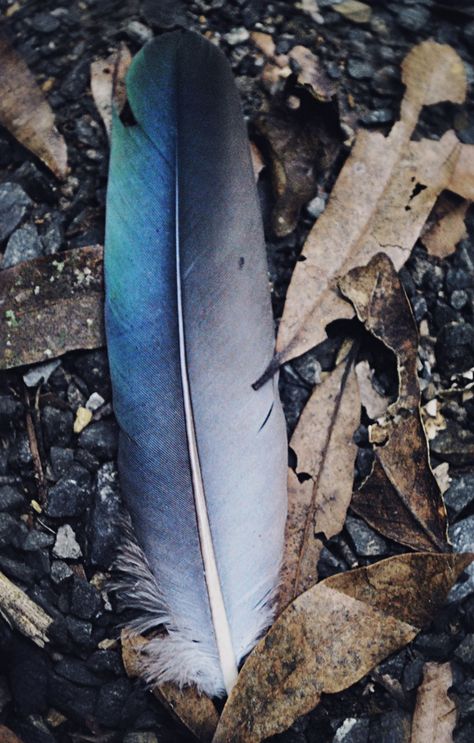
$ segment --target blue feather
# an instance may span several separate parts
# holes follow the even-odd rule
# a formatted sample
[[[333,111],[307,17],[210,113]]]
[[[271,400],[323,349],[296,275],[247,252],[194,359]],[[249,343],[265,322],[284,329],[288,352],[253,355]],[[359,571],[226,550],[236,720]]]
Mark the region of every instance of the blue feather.
[[[271,620],[271,601],[277,585],[286,515],[286,429],[274,379],[255,392],[251,385],[265,369],[273,356],[274,338],[261,222],[242,113],[230,68],[223,55],[208,41],[191,32],[173,32],[152,41],[135,57],[127,76],[127,98],[135,123],[127,127],[116,114],[113,123],[107,206],[105,261],[106,295],[106,327],[115,412],[120,426],[119,467],[122,487],[137,541],[124,548],[120,564],[127,574],[122,585],[130,603],[138,609],[134,627],[141,632],[163,624],[168,634],[150,643],[144,668],[150,680],[192,683],[213,696],[231,690],[239,664]]]

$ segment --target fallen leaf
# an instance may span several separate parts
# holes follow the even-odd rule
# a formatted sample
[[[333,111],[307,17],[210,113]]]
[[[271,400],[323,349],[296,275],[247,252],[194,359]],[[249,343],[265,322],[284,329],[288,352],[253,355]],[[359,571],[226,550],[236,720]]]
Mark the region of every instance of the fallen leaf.
[[[94,102],[103,122],[108,136],[110,137],[112,122],[112,114],[113,102],[115,102],[118,111],[121,111],[126,101],[125,76],[132,59],[132,55],[123,41],[119,48],[105,59],[99,59],[91,63],[90,71],[91,77],[91,91]]]
[[[373,384],[373,374],[368,361],[361,361],[356,365],[355,370],[360,393],[361,403],[365,409],[369,418],[376,420],[385,414],[390,403],[390,398],[379,393],[375,388]]]
[[[0,272],[0,370],[51,359],[71,350],[96,348],[104,344],[103,317],[103,307],[102,248],[97,246],[68,251],[22,263]]]
[[[416,550],[438,551],[447,549],[446,524],[446,513],[442,497],[436,479],[430,469],[425,435],[418,415],[413,415],[391,427],[388,441],[385,445],[374,447],[374,465],[371,473],[360,489],[353,493],[351,508],[375,529],[387,537]]]
[[[5,37],[0,35],[0,123],[24,146],[43,161],[58,178],[64,178],[67,174],[67,151],[64,139],[55,126],[54,114],[25,62],[11,46]]]
[[[444,555],[417,553],[393,557],[368,567],[332,576],[299,596],[283,613],[249,656],[225,706],[212,743],[256,743],[289,727],[296,718],[308,712],[318,704],[322,693],[336,693],[355,683],[386,657],[411,641],[441,607],[450,589],[463,569],[474,559],[473,555]]]
[[[352,303],[358,318],[373,335],[384,343],[396,355],[399,381],[398,400],[392,406],[399,414],[402,409],[413,411],[419,406],[420,394],[417,372],[417,361],[418,333],[409,302],[390,258],[383,253],[377,253],[366,266],[352,269],[339,282],[339,287],[343,295]]]
[[[289,58],[296,64],[297,70],[297,80],[298,84],[308,87],[310,91],[318,100],[328,102],[333,98],[336,92],[334,84],[327,75],[321,66],[318,59],[308,48],[301,45],[297,45],[292,48],[288,54]]]
[[[353,268],[364,265],[376,254],[382,251],[390,257],[397,270],[405,263],[439,194],[451,184],[462,159],[466,176],[468,153],[450,130],[438,140],[410,141],[422,107],[446,100],[457,102],[465,100],[466,78],[461,58],[449,46],[426,41],[414,48],[403,61],[402,70],[406,91],[401,107],[401,117],[387,137],[379,132],[359,131],[353,149],[338,177],[325,210],[314,225],[303,248],[302,259],[296,265],[289,288],[277,340],[276,357],[268,371],[268,376],[280,364],[305,352],[325,339],[327,325],[334,320],[352,316],[352,311],[338,293],[337,281]],[[468,176],[474,192],[474,155]]]
[[[450,663],[439,664],[435,663],[426,663],[423,670],[423,680],[418,690],[415,710],[413,718],[410,743],[452,743],[454,730],[456,723],[456,707],[454,702],[448,695],[448,691],[453,682],[452,673]]]
[[[292,232],[296,225],[302,207],[316,195],[318,177],[330,169],[336,158],[343,140],[336,102],[318,101],[308,89],[301,87],[294,89],[293,96],[289,96],[287,91],[281,103],[274,106],[270,112],[259,117],[256,122],[257,129],[267,142],[272,169],[272,180],[276,198],[272,216],[272,226],[276,236],[284,236]]]
[[[4,725],[0,725],[0,743],[22,743],[22,740],[12,731]]]
[[[198,693],[195,687],[189,686],[180,689],[172,683],[165,683],[154,687],[152,691],[154,695],[170,712],[178,720],[200,741],[208,743],[212,740],[218,721],[218,713],[211,700],[206,695]],[[140,654],[146,646],[148,642],[144,637],[130,634],[123,629],[121,636],[122,658],[127,675],[132,678],[140,677]]]
[[[269,58],[274,57],[276,49],[275,44],[270,34],[258,31],[252,31],[250,34],[250,38],[255,45],[263,54]]]
[[[278,604],[280,610],[286,607],[293,599],[316,583],[318,558],[323,545],[323,539],[329,539],[342,530],[352,494],[355,460],[357,449],[352,437],[360,421],[360,403],[352,356],[327,376],[321,384],[317,385],[302,413],[290,443],[297,457],[296,472],[289,469],[288,492],[288,511],[285,536],[285,548],[282,566]]]
[[[433,474],[437,480],[438,486],[442,495],[448,490],[451,484],[451,478],[449,474],[449,463],[443,462],[433,469]]]
[[[421,235],[421,241],[431,255],[444,259],[454,252],[457,244],[467,237],[467,229],[465,223],[465,218],[470,205],[468,201],[460,200],[451,194],[442,194],[434,208],[430,227]]]

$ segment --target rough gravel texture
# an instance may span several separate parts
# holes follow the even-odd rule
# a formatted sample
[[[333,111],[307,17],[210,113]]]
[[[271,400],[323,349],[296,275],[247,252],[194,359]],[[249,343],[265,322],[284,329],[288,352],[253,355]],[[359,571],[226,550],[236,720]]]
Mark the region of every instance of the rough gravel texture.
[[[139,683],[126,678],[117,640],[124,615],[103,588],[118,536],[113,525],[121,504],[115,461],[117,437],[105,351],[70,353],[44,372],[48,381],[25,388],[22,371],[0,374],[0,568],[55,619],[52,643],[42,651],[14,632],[0,617],[0,718],[27,743],[47,743],[89,740],[136,743],[192,740]],[[0,250],[4,267],[32,257],[103,242],[108,148],[105,132],[90,95],[88,66],[96,57],[105,56],[122,40],[135,52],[154,34],[179,25],[216,34],[232,65],[250,124],[265,97],[259,83],[262,61],[249,39],[249,30],[268,32],[282,55],[298,43],[311,48],[336,86],[343,110],[352,109],[355,124],[387,130],[396,119],[402,90],[398,65],[410,46],[427,37],[453,45],[466,61],[469,80],[473,81],[474,12],[469,2],[442,3],[431,0],[370,1],[370,19],[359,24],[335,10],[333,1],[321,0],[313,17],[288,2],[201,0],[186,3],[170,0],[28,0],[0,0],[6,31],[45,89],[68,147],[71,174],[63,185],[4,131],[0,131]],[[458,717],[455,743],[474,741],[474,570],[427,632],[344,693],[324,697],[318,708],[276,739],[286,743],[408,743],[411,716],[424,660],[452,661]],[[452,376],[468,372],[474,364],[474,220],[468,218],[470,238],[461,243],[453,257],[441,262],[418,247],[401,275],[421,330],[420,371],[425,402],[452,384]],[[458,549],[474,549],[474,403],[453,397],[443,410],[448,426],[432,443],[433,465],[448,461],[452,483],[446,497],[451,523],[451,538]],[[269,223],[273,200],[267,174],[260,183],[276,318],[281,316],[287,284],[308,230],[323,207],[337,167],[326,182],[321,180],[316,199],[302,212],[295,230],[286,238],[274,238]],[[321,370],[330,369],[344,333],[359,332],[354,326],[331,328],[331,339],[281,371],[281,387],[290,431]],[[398,548],[370,530],[360,519],[351,516],[343,533],[324,548],[319,569],[322,577],[396,553]],[[462,112],[453,105],[441,105],[424,112],[417,133],[434,137],[453,126],[462,141],[474,144],[474,114],[472,98]],[[364,335],[361,348],[376,370],[380,390],[393,395],[396,376],[393,359]],[[32,417],[49,496],[40,513],[33,502],[40,500],[26,426],[28,409]],[[371,454],[365,423],[358,430],[357,480],[370,471]],[[75,411],[94,395],[93,422],[79,435],[72,433]]]

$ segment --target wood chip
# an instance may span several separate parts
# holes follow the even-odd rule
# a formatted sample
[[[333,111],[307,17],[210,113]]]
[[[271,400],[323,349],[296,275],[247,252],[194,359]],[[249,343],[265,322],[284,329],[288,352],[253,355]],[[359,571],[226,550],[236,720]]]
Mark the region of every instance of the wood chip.
[[[40,647],[44,647],[49,641],[48,636],[48,632],[53,620],[45,611],[28,597],[24,591],[19,588],[7,578],[4,574],[0,572],[0,612],[10,624]]]
[[[0,123],[24,146],[43,161],[57,177],[63,179],[67,174],[67,152],[65,140],[56,128],[54,114],[25,62],[10,45],[5,36],[0,35]]]

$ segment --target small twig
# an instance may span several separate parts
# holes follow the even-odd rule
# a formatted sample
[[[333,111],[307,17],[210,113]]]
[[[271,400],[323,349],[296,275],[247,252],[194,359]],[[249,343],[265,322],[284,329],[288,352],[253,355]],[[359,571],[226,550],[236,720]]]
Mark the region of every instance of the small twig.
[[[7,578],[4,574],[0,572],[0,614],[5,617],[9,624],[14,627],[24,635],[28,637],[40,647],[44,647],[48,640],[47,632],[53,620],[46,612],[33,601],[18,587]]]
[[[39,503],[44,504],[47,498],[47,486],[42,463],[35,426],[33,420],[30,410],[30,401],[27,388],[25,386],[24,391],[24,396],[26,407],[26,426],[30,449],[32,456],[35,474],[35,478],[38,490],[38,499]]]

